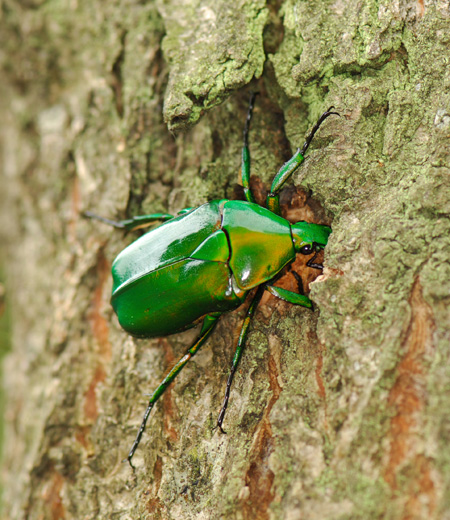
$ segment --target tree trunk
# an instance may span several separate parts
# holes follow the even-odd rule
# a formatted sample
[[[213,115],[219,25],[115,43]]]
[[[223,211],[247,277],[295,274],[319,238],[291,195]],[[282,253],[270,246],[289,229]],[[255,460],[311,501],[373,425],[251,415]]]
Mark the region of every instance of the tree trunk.
[[[2,260],[6,274],[6,302],[11,311],[11,350],[4,362],[5,414],[3,519],[34,519],[434,519],[450,518],[450,369],[449,356],[450,232],[450,144],[450,9],[447,1],[363,2],[228,0],[156,0],[152,2],[21,2],[6,0],[2,5],[0,110],[1,114],[1,166]],[[217,198],[239,198],[240,149],[250,90],[259,91],[251,127],[252,185],[260,202],[279,166],[292,155],[321,113],[332,104],[341,115],[325,121],[282,202],[287,217],[331,224],[333,231],[326,249],[324,274],[310,286],[315,312],[265,297],[253,321],[247,346],[235,380],[224,425],[228,435],[213,431],[245,307],[223,316],[213,336],[170,387],[154,410],[131,468],[121,462],[133,442],[150,393],[196,335],[196,329],[159,339],[134,340],[121,330],[109,305],[111,260],[135,237],[81,216],[87,210],[112,219],[162,211],[171,213]],[[305,283],[312,280],[315,271],[296,266]],[[296,281],[287,272],[285,286]]]

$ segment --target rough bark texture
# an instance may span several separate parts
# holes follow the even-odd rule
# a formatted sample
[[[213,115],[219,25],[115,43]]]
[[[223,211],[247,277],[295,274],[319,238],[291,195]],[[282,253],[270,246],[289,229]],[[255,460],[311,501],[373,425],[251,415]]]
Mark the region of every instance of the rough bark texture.
[[[4,519],[23,519],[441,519],[450,518],[450,232],[450,51],[450,10],[448,1],[238,0],[77,1],[5,0],[1,5],[0,59],[2,258],[7,273],[7,296],[12,316],[12,351],[4,362],[4,385],[7,399],[4,454]],[[293,182],[304,190],[288,190],[285,201],[296,195],[292,217],[332,223],[333,233],[326,251],[324,275],[310,287],[315,313],[269,298],[260,306],[232,392],[224,436],[213,431],[243,310],[224,316],[213,337],[158,403],[135,459],[136,471],[121,463],[137,431],[148,394],[195,335],[194,331],[154,340],[133,340],[121,331],[109,306],[110,262],[132,237],[79,216],[86,209],[111,218],[192,207],[215,197],[233,197],[238,190],[241,137],[249,91],[260,90],[251,133],[254,185],[260,195],[324,109],[333,104],[342,116],[327,120]]]

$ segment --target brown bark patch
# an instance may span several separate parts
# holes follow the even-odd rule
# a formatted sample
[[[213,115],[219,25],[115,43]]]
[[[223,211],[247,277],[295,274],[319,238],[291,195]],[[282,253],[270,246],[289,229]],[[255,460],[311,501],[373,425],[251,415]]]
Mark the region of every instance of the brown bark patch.
[[[268,370],[270,387],[272,391],[272,396],[266,409],[264,415],[265,420],[269,415],[273,406],[280,396],[282,389],[278,381],[278,373],[276,361],[272,355],[270,355],[268,364],[269,372]]]
[[[93,377],[85,394],[84,411],[85,417],[89,420],[93,422],[97,419],[98,415],[98,408],[97,403],[96,388],[99,382],[102,382],[105,378],[106,374],[104,369],[102,365],[98,365],[96,369]]]
[[[268,191],[265,187],[264,183],[263,183],[259,177],[252,175],[250,179],[250,188],[255,198],[257,204],[261,205],[261,206],[265,207],[266,199]]]
[[[245,519],[269,520],[269,507],[274,498],[275,494],[272,488],[274,478],[274,474],[269,465],[269,457],[273,450],[273,438],[269,415],[273,406],[280,396],[282,389],[278,381],[278,372],[276,362],[272,355],[270,356],[268,365],[269,369],[269,379],[272,396],[264,412],[260,427],[256,435],[251,451],[250,458],[252,461],[249,468],[246,473],[245,480],[249,493],[248,498],[243,505],[243,515]]]
[[[100,352],[100,356],[104,361],[108,361],[111,357],[111,345],[109,341],[109,329],[108,322],[102,314],[103,304],[103,297],[104,287],[109,279],[111,267],[110,264],[106,258],[102,249],[100,249],[97,260],[97,273],[98,283],[93,295],[91,311],[89,317],[94,336],[96,338]]]
[[[429,460],[419,452],[420,448],[418,444],[421,429],[420,414],[424,409],[426,401],[426,377],[427,367],[424,355],[432,349],[432,336],[434,328],[434,319],[431,309],[424,299],[418,277],[414,284],[409,301],[411,309],[411,317],[408,325],[403,343],[405,352],[397,368],[397,378],[390,392],[388,399],[388,406],[396,410],[396,414],[391,418],[389,436],[391,440],[389,457],[384,472],[384,478],[394,492],[406,486],[405,504],[403,510],[403,520],[423,518],[424,513],[422,509],[426,503],[427,515],[431,515],[435,508],[435,489],[431,476],[431,465]],[[413,475],[406,479],[407,483],[401,485],[398,477],[400,472],[407,466],[415,469]]]
[[[75,432],[75,437],[78,443],[79,442],[86,450],[89,446],[88,442],[87,437],[90,431],[90,427],[86,427],[78,426]]]
[[[418,520],[424,518],[430,518],[436,507],[436,496],[434,483],[431,474],[431,465],[429,459],[422,455],[419,455],[414,458],[413,464],[417,472],[417,478],[411,482],[407,494],[407,499],[404,510],[403,520]]]
[[[324,383],[321,374],[323,366],[323,358],[322,351],[323,350],[319,349],[315,371],[316,383],[317,381],[318,388],[317,392],[320,398],[324,400],[326,399],[326,392]]]
[[[152,494],[153,496],[148,500],[146,508],[148,512],[153,514],[155,519],[163,517],[161,515],[162,505],[161,501],[157,495],[161,484],[163,469],[163,465],[162,458],[158,456],[155,463],[153,473],[153,493],[151,490],[147,490],[144,494],[147,495]]]
[[[417,5],[417,13],[420,18],[423,17],[425,9],[424,4],[424,0],[418,0]]]
[[[48,485],[45,489],[43,495],[43,499],[51,516],[49,517],[53,520],[62,520],[66,517],[66,513],[61,497],[61,491],[64,483],[64,479],[61,474],[55,471],[53,474],[53,476]]]
[[[274,475],[268,464],[268,460],[273,448],[272,430],[269,422],[265,420],[259,431],[254,447],[254,459],[246,473],[245,479],[246,485],[249,490],[249,497],[243,505],[244,519],[253,519],[268,520],[269,516],[268,509],[274,497],[272,490]]]
[[[110,275],[110,265],[105,256],[101,248],[97,258],[97,275],[98,283],[94,291],[89,318],[92,330],[98,346],[98,364],[85,394],[84,411],[86,418],[93,422],[97,419],[98,411],[96,389],[98,384],[104,381],[106,374],[104,365],[111,357],[111,345],[109,341],[109,328],[108,323],[102,314],[104,286]]]

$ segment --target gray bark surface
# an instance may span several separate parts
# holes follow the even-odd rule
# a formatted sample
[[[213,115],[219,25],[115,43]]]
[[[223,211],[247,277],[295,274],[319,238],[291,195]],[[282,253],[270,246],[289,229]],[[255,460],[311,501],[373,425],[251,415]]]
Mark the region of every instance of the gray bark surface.
[[[6,275],[6,301],[11,317],[11,351],[3,362],[5,409],[2,518],[14,520],[107,519],[417,520],[450,518],[450,143],[450,6],[448,1],[278,1],[175,0],[96,2],[6,0],[1,7],[0,56],[1,263]],[[272,297],[265,298],[257,312],[235,381],[224,425],[228,436],[213,430],[222,401],[227,374],[245,307],[223,316],[213,336],[157,404],[135,458],[136,471],[121,462],[130,448],[146,405],[147,396],[196,335],[196,329],[157,340],[133,340],[121,330],[109,305],[111,261],[134,237],[81,217],[85,210],[113,219],[196,206],[210,199],[239,196],[240,150],[249,92],[259,90],[250,136],[254,190],[261,201],[275,172],[302,142],[321,112],[333,104],[342,116],[326,120],[282,201],[287,217],[331,224],[333,231],[326,249],[324,274],[309,286],[316,311],[293,307]],[[314,273],[299,265],[304,281],[312,281]],[[296,281],[287,273],[285,287]]]

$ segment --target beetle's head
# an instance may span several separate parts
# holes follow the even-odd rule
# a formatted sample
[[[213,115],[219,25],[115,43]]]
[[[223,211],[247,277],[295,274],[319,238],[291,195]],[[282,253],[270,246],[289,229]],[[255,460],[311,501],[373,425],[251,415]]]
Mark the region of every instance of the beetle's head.
[[[314,257],[308,261],[307,266],[322,269],[322,265],[314,263],[318,252],[324,248],[328,242],[328,238],[331,233],[331,228],[327,226],[301,221],[291,226],[295,252],[305,255],[310,255],[315,252]]]

